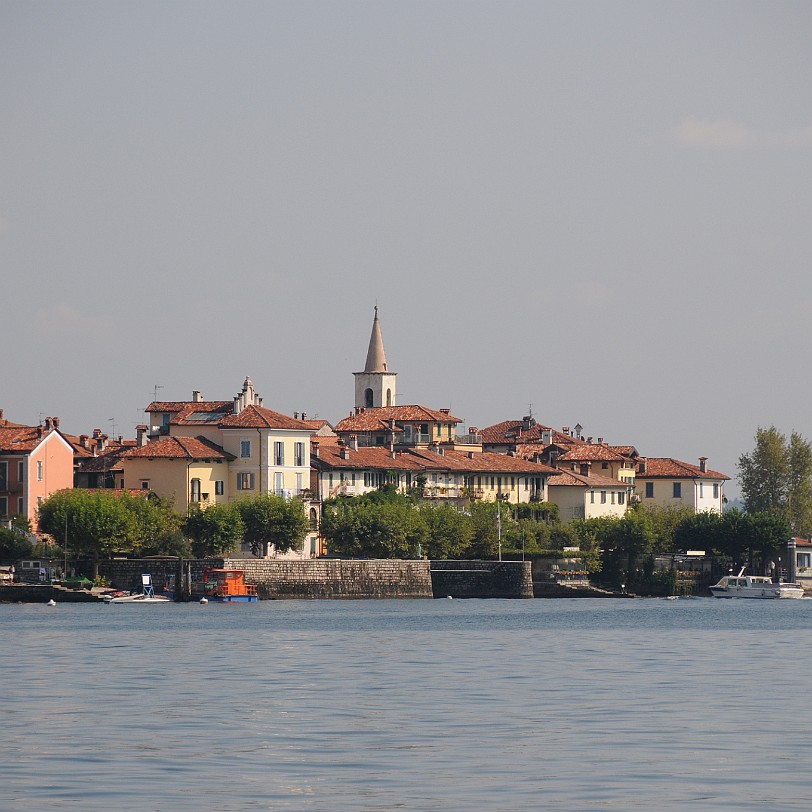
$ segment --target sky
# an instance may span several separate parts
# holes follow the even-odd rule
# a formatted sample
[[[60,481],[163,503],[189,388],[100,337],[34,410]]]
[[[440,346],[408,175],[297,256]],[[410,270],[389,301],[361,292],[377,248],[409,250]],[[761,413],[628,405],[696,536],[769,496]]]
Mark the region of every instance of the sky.
[[[800,2],[594,2],[476,2],[204,2],[1,0],[0,9],[0,335],[0,406],[8,420],[29,425],[55,415],[69,434],[101,430],[131,439],[151,400],[187,400],[197,388],[211,401],[235,397],[249,374],[268,408],[338,421],[354,407],[353,373],[363,368],[376,304],[390,369],[398,373],[398,403],[443,408],[477,428],[529,414],[553,428],[582,424],[585,435],[694,463],[701,456],[732,479],[725,492],[736,496],[736,463],[762,425],[812,438],[809,376],[812,231],[812,3]]]

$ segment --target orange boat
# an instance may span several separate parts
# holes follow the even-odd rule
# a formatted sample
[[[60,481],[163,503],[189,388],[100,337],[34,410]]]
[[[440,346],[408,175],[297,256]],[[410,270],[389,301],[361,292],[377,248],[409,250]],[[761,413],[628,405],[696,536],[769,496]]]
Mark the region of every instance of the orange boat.
[[[245,574],[243,570],[226,568],[213,568],[205,567],[202,581],[192,581],[190,598],[198,600],[204,599],[217,602],[254,602],[258,601],[256,584],[245,583]],[[170,598],[174,598],[174,576],[169,578],[165,592]]]

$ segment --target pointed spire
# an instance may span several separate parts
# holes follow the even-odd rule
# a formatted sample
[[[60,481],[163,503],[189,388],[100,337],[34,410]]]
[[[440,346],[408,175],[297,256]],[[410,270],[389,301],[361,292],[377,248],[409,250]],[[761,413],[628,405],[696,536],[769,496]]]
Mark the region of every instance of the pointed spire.
[[[387,372],[387,364],[379,322],[377,313],[378,309],[376,304],[371,337],[368,350],[364,372]]]

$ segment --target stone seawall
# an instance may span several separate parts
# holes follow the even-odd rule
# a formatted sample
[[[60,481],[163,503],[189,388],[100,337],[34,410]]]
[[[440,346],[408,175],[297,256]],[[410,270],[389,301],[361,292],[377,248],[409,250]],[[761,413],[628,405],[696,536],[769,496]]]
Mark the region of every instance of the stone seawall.
[[[257,593],[260,599],[342,599],[431,598],[433,593],[428,560],[354,560],[332,559],[298,560],[251,559],[225,559],[185,560],[183,566],[190,565],[193,581],[201,577],[205,566],[244,569],[246,582],[257,584]],[[117,560],[100,562],[99,572],[116,588],[136,591],[141,590],[141,573],[151,573],[156,593],[163,591],[167,575],[178,572],[178,559],[144,559],[140,560]]]
[[[435,597],[474,598],[534,598],[530,561],[458,561],[431,561],[431,574],[433,593]]]
[[[19,584],[11,586],[0,586],[0,602],[21,603],[48,603],[51,599],[58,603],[77,602],[98,602],[102,600],[102,596],[86,590],[73,590],[54,585],[47,585]]]
[[[193,581],[202,577],[204,566],[244,569],[247,582],[256,584],[258,596],[262,599],[365,599],[453,597],[466,598],[530,598],[534,597],[530,561],[461,561],[316,559],[312,560],[251,559],[216,559],[183,561],[191,567]],[[99,571],[117,589],[141,591],[141,573],[151,572],[156,593],[163,591],[167,575],[178,572],[178,559],[143,559],[139,560],[117,560],[100,562]]]

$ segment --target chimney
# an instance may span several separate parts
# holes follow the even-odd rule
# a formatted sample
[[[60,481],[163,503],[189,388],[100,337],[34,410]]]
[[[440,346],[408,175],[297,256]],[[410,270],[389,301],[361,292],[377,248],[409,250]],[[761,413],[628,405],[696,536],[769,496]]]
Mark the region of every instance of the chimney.
[[[473,460],[475,452],[471,451],[468,452],[468,458]]]
[[[349,440],[350,448],[357,451],[358,447],[358,440],[357,435],[352,434],[354,435],[350,435]]]
[[[41,425],[38,425],[37,428],[37,438],[41,438],[43,433],[43,430]]]
[[[443,414],[448,415],[450,415],[450,408],[441,408],[439,411]]]
[[[346,445],[343,440],[339,440],[338,445],[341,459],[349,459],[349,449]]]
[[[319,441],[311,441],[310,446],[310,451],[311,457],[319,458]]]
[[[646,474],[646,461],[645,459],[641,459],[639,463],[639,472],[642,476]]]
[[[301,415],[301,419],[302,421],[306,421],[307,417],[307,413],[306,412],[302,412]]]
[[[597,443],[599,444],[603,444],[604,440],[604,438],[602,437],[598,437],[597,439]]]
[[[582,462],[580,465],[580,475],[589,477],[590,472],[591,462]]]
[[[203,401],[203,397],[201,391],[199,390],[193,390],[192,397],[192,401],[194,402],[198,402],[198,403]]]
[[[146,425],[137,425],[136,428],[137,437],[136,440],[136,444],[139,448],[147,446],[147,431],[148,429]]]
[[[531,416],[528,415],[523,417],[522,424],[522,429],[527,432],[532,427]]]
[[[699,458],[699,467],[701,472],[704,473],[707,471],[707,465],[706,467],[707,457],[703,457],[705,456]]]
[[[295,420],[299,420],[299,412],[294,410],[293,417]]]
[[[53,428],[53,419],[50,417],[46,417],[45,420],[45,430],[50,432]]]
[[[84,434],[82,434],[79,438],[79,442],[82,447],[86,449],[88,448],[88,436]]]
[[[100,428],[95,428],[93,431],[93,439],[97,439],[101,437],[102,432]]]
[[[563,426],[565,427],[562,427],[562,433],[569,436],[570,431],[570,427],[566,426]]]

